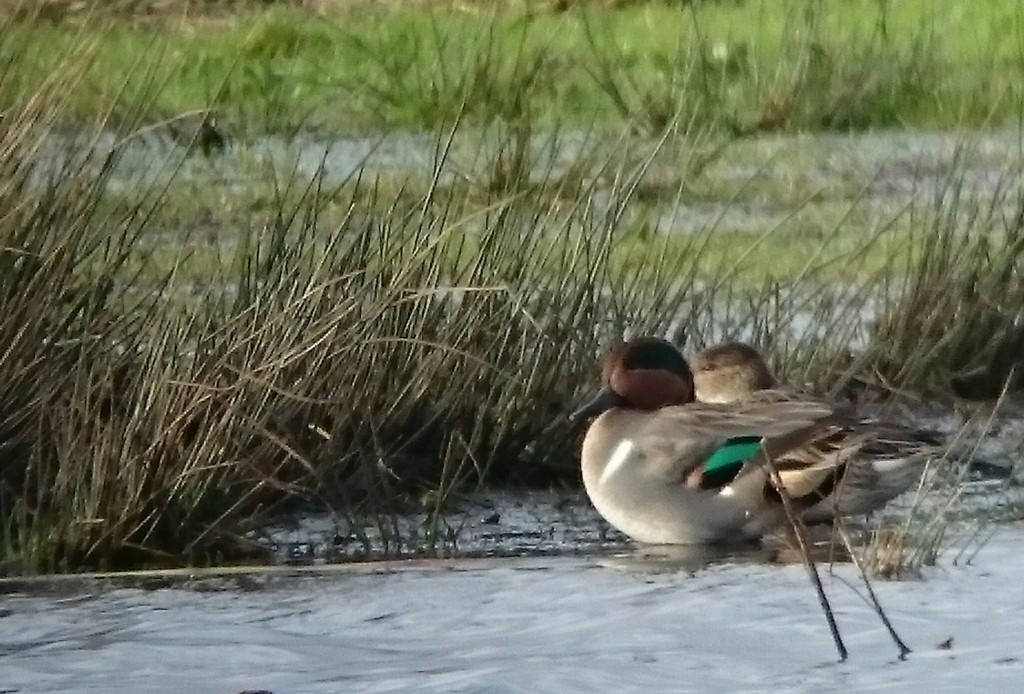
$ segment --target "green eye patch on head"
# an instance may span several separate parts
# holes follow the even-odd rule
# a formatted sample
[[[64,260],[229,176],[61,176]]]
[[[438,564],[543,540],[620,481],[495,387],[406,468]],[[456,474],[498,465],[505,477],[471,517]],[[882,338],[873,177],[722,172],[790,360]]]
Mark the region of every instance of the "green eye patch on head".
[[[690,369],[685,359],[674,345],[659,338],[646,337],[635,339],[628,343],[628,348],[622,358],[621,368],[626,369],[643,369],[662,370],[684,377],[690,375]]]

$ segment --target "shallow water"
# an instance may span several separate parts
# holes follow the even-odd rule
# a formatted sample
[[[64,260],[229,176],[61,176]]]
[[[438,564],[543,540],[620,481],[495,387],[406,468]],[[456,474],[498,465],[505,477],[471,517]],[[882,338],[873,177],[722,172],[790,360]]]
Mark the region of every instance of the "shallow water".
[[[1010,691],[1024,674],[1024,591],[1018,590],[1024,565],[1024,522],[981,526],[995,535],[986,544],[969,535],[976,521],[951,521],[946,553],[917,580],[874,584],[897,630],[914,651],[904,663],[864,598],[853,565],[829,567],[825,548],[819,553],[824,581],[852,658],[839,665],[817,599],[795,552],[778,540],[742,550],[637,547],[606,526],[581,495],[487,493],[459,499],[441,523],[458,534],[445,548],[459,558],[351,562],[363,552],[377,556],[383,549],[371,526],[359,529],[339,518],[313,514],[268,528],[260,535],[278,550],[281,564],[265,567],[0,580],[0,692],[235,692],[267,689],[277,694],[333,692],[497,692],[634,691],[827,692],[928,689],[939,692]],[[998,498],[1021,498],[1013,479],[978,476],[962,489],[962,507],[975,516]],[[414,557],[424,549],[408,538],[427,519],[414,514],[395,520],[408,542],[392,551]],[[902,515],[914,501],[908,493],[889,510]]]
[[[842,580],[856,582],[852,566],[841,566],[826,583],[852,654],[850,662],[838,665],[817,602],[801,566],[781,565],[775,552],[659,557],[633,547],[603,523],[581,496],[552,494],[464,498],[437,526],[444,550],[460,558],[338,565],[329,562],[383,554],[414,557],[423,553],[426,518],[415,514],[394,521],[402,544],[385,544],[385,528],[312,514],[260,533],[286,567],[192,578],[160,574],[125,579],[58,579],[48,582],[2,584],[0,608],[0,692],[236,692],[250,688],[278,692],[440,692],[633,691],[828,692],[877,690],[1014,691],[1024,672],[1024,592],[1019,589],[1024,560],[1024,524],[1005,524],[970,566],[952,566],[953,550],[920,581],[877,585],[894,623],[916,652],[901,663],[872,611]],[[954,135],[885,133],[870,135],[763,138],[739,145],[708,174],[726,179],[803,177],[805,187],[844,185],[881,201],[937,191],[958,153]],[[390,177],[430,171],[433,141],[411,137],[391,139],[380,148],[371,140],[258,144],[249,155],[284,161],[293,156],[299,173],[309,176],[322,161],[330,180],[342,179],[361,165]],[[740,205],[725,201],[683,203],[671,216],[681,228],[710,223],[728,208],[725,226],[761,225],[786,211],[753,195]],[[1018,140],[1015,132],[979,136],[964,173],[969,185],[994,189]],[[1020,488],[1012,499],[1004,481],[980,480],[965,489],[960,502],[968,515],[1020,506]],[[172,158],[182,154],[174,145],[145,143],[127,152],[116,177],[125,188],[139,185],[156,151]],[[182,176],[248,183],[237,151],[218,161],[189,158]],[[993,437],[980,454],[1002,465],[1010,445],[1019,460],[1020,432],[1004,446]],[[455,152],[454,172],[470,171],[477,162],[472,152]]]
[[[354,560],[445,555],[465,558],[561,556],[609,551],[628,547],[627,538],[609,526],[589,503],[583,492],[497,492],[463,495],[452,501],[435,517],[421,511],[380,518],[351,518],[312,511],[293,515],[249,535],[271,551],[279,563],[310,565]]]
[[[967,133],[906,131],[766,135],[734,141],[696,177],[679,170],[679,153],[665,150],[651,161],[646,181],[660,189],[657,219],[661,228],[682,234],[709,228],[764,230],[788,220],[798,211],[812,212],[805,222],[828,232],[837,208],[844,213],[853,205],[872,211],[877,223],[901,212],[911,200],[928,201],[959,191],[966,198],[987,199],[1000,190],[1018,190],[1024,161],[1024,138],[1016,127]],[[305,134],[289,138],[270,136],[232,144],[218,156],[189,155],[186,145],[158,130],[144,136],[124,138],[107,132],[92,143],[99,153],[120,152],[110,185],[115,190],[132,190],[166,181],[172,174],[181,182],[209,182],[229,190],[250,188],[254,181],[305,181],[321,172],[327,185],[338,184],[360,175],[364,180],[427,181],[433,176],[442,152],[447,153],[439,173],[441,182],[475,181],[483,185],[493,173],[499,147],[496,133],[460,132],[448,150],[436,135],[407,132],[328,138]],[[570,132],[533,136],[529,149],[533,180],[556,179],[570,171],[601,179],[600,169],[610,161],[632,161],[627,170],[641,164],[656,146],[653,140],[630,140],[628,146],[607,135]],[[54,173],[71,140],[57,138],[45,149],[43,159],[52,163],[40,173]],[[592,200],[600,208],[607,195],[607,185],[597,183]],[[679,200],[675,197],[684,178],[686,191]]]
[[[1005,526],[970,565],[935,568],[924,581],[876,583],[876,589],[895,626],[914,651],[903,663],[870,608],[843,581],[855,582],[851,566],[841,566],[824,581],[852,657],[839,665],[815,597],[801,566],[757,564],[759,557],[730,556],[707,565],[703,556],[653,559],[638,551],[609,555],[499,560],[414,561],[350,566],[305,576],[297,570],[235,578],[200,580],[178,587],[153,590],[65,580],[43,593],[6,595],[0,619],[0,690],[10,692],[233,692],[264,688],[277,692],[469,692],[668,691],[679,692],[1014,691],[1024,675],[1024,591],[1018,590],[1024,562],[1024,525]]]
[[[452,496],[435,516],[422,511],[382,517],[359,517],[327,514],[314,509],[290,515],[248,535],[270,551],[278,564],[313,565],[368,559],[444,556],[470,558],[586,555],[630,548],[630,541],[601,518],[581,489],[557,491],[492,490]],[[946,546],[975,535],[980,525],[1024,518],[1024,413],[1008,406],[985,434],[965,432],[962,416],[941,408],[891,411],[891,406],[881,405],[867,411],[878,417],[896,416],[900,421],[940,433],[955,445],[946,458],[933,460],[920,488],[911,490],[894,500],[866,523],[854,518],[851,526],[865,535],[875,525],[908,522],[919,527],[942,517]],[[816,539],[827,541],[832,538],[824,527]]]
[[[405,543],[384,547],[380,528],[326,515],[306,515],[268,528],[256,535],[277,551],[280,564],[271,567],[0,580],[0,692],[235,692],[264,689],[278,694],[332,692],[491,692],[640,691],[831,692],[875,690],[1003,691],[1024,674],[1024,653],[1018,636],[1024,627],[1024,592],[1017,589],[1024,564],[1024,522],[985,526],[998,533],[974,556],[980,542],[969,534],[975,521],[951,521],[945,556],[919,580],[875,584],[894,624],[915,651],[905,663],[858,592],[855,569],[847,563],[822,572],[852,659],[839,665],[808,578],[791,550],[778,541],[742,551],[636,547],[607,526],[580,493],[480,494],[456,499],[438,525],[450,538],[439,545],[460,558],[351,562],[361,556],[422,555],[426,516],[414,514],[391,520]],[[1021,498],[1014,478],[976,476],[959,494],[961,508],[975,516],[999,499]],[[894,502],[891,512],[906,514],[912,493]]]

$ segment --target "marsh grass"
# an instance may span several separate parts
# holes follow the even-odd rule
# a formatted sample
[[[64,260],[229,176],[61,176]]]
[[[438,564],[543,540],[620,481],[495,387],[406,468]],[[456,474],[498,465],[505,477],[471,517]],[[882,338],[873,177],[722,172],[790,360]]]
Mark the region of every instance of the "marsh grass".
[[[991,194],[979,199],[955,168],[936,192],[933,204],[920,211],[919,221],[913,227],[920,240],[904,271],[893,283],[872,335],[876,372],[884,382],[898,388],[926,388],[951,392],[969,400],[996,400],[1008,379],[1014,388],[1019,387],[1019,369],[1024,341],[1023,315],[1024,289],[1021,274],[1024,264],[1024,200],[1011,170],[1005,173]]]
[[[935,566],[944,552],[952,563],[969,563],[997,531],[999,523],[1020,514],[1020,498],[1012,492],[1020,469],[1019,441],[1007,452],[1010,463],[1004,471],[1003,480],[987,479],[984,503],[966,501],[965,495],[983,444],[994,441],[999,422],[1009,414],[1003,411],[1012,408],[1008,390],[1005,386],[991,408],[977,413],[963,424],[929,463],[917,489],[913,490],[909,506],[898,514],[884,517],[874,524],[861,550],[861,559],[876,576],[893,579],[920,578],[926,568]]]
[[[171,249],[153,240],[155,220],[165,220],[177,161],[156,161],[171,174],[112,200],[111,177],[125,142],[144,130],[169,84],[162,68],[142,58],[96,119],[68,138],[66,128],[105,45],[86,34],[30,95],[10,70],[0,83],[7,108],[0,124],[0,434],[0,518],[4,553],[34,572],[148,564],[222,563],[254,552],[243,531],[301,502],[374,523],[393,548],[407,541],[393,514],[414,507],[427,511],[426,542],[445,541],[438,514],[453,496],[482,484],[539,485],[576,480],[575,437],[565,419],[604,346],[625,334],[658,333],[692,346],[744,332],[771,349],[783,373],[823,389],[912,355],[909,345],[943,344],[934,327],[971,304],[969,292],[930,315],[914,303],[940,282],[979,275],[1003,292],[1019,277],[1014,243],[976,246],[975,234],[1004,218],[996,213],[951,223],[969,208],[945,196],[928,209],[949,240],[864,284],[835,284],[830,266],[863,264],[892,227],[884,223],[851,245],[842,240],[843,220],[817,240],[794,276],[749,275],[762,245],[784,232],[785,220],[736,252],[714,255],[715,223],[679,239],[645,218],[640,192],[660,155],[681,152],[676,198],[720,151],[722,137],[696,123],[683,98],[663,100],[666,118],[628,118],[618,148],[582,147],[558,166],[545,153],[561,131],[537,138],[544,116],[516,101],[501,80],[522,80],[520,92],[545,84],[529,57],[507,65],[507,55],[483,40],[451,74],[450,102],[436,114],[434,154],[425,184],[354,177],[338,182],[273,166],[264,171],[262,204],[239,214],[235,237],[196,253],[199,231],[188,228]],[[478,108],[502,114],[470,174],[452,164],[451,152]],[[866,330],[860,310],[886,288],[886,318],[874,333]],[[867,333],[872,362],[850,358],[849,345]],[[928,357],[955,370],[964,346]],[[13,32],[0,45],[11,62],[25,35]],[[114,126],[128,133],[111,147],[98,144]],[[659,138],[638,148],[636,121]],[[272,41],[299,52],[302,35]]]
[[[436,506],[453,490],[488,480],[534,482],[571,471],[571,439],[564,418],[576,386],[566,375],[589,365],[600,343],[621,329],[621,321],[648,314],[653,329],[685,288],[683,259],[624,282],[607,263],[617,217],[642,171],[620,171],[608,211],[594,211],[585,187],[570,198],[546,195],[544,180],[522,187],[521,164],[470,196],[437,187],[451,139],[439,138],[435,180],[418,199],[377,197],[372,181],[329,190],[321,177],[278,181],[274,212],[240,238],[199,292],[185,253],[154,278],[133,251],[148,220],[143,203],[119,220],[98,213],[113,154],[95,166],[60,166],[39,186],[37,144],[23,152],[21,122],[33,143],[46,142],[49,122],[28,111],[10,121],[4,225],[11,268],[4,326],[10,345],[3,361],[7,425],[2,502],[5,550],[39,571],[143,561],[224,561],[243,549],[238,525],[293,499],[347,510],[394,511],[406,493],[432,489]],[[345,195],[346,216],[325,230],[319,213]],[[91,143],[68,145],[88,163]],[[514,131],[497,158],[521,146]],[[33,102],[61,108],[42,94]],[[605,286],[625,287],[611,296]]]
[[[563,178],[536,176],[535,152],[514,127],[488,153],[492,177],[463,188],[439,186],[457,126],[438,138],[434,180],[420,195],[385,191],[374,181],[349,181],[329,187],[321,176],[272,180],[273,200],[205,272],[213,272],[200,283],[185,243],[179,257],[156,259],[141,240],[148,218],[141,205],[112,237],[110,217],[99,215],[108,166],[61,169],[40,193],[26,181],[16,188],[45,199],[8,201],[13,209],[49,210],[39,221],[8,216],[9,249],[43,243],[30,254],[50,259],[52,290],[40,291],[14,274],[6,331],[24,356],[2,362],[15,372],[6,374],[8,425],[3,502],[7,551],[40,570],[139,563],[222,562],[249,551],[241,531],[300,501],[372,523],[395,552],[409,541],[391,514],[423,505],[440,513],[451,496],[482,483],[537,484],[575,480],[575,444],[564,418],[582,384],[592,381],[594,359],[609,341],[623,334],[657,332],[692,345],[749,325],[778,350],[783,364],[828,382],[827,365],[841,361],[849,340],[862,329],[856,315],[867,289],[830,287],[815,259],[793,283],[740,288],[729,280],[742,258],[706,272],[701,253],[714,229],[671,244],[655,228],[635,265],[614,260],[634,194],[658,148],[645,161],[608,159],[567,187]],[[424,541],[444,543],[447,529],[427,520]],[[67,317],[62,313],[68,292],[87,298]],[[342,218],[322,216],[326,208],[347,210]]]

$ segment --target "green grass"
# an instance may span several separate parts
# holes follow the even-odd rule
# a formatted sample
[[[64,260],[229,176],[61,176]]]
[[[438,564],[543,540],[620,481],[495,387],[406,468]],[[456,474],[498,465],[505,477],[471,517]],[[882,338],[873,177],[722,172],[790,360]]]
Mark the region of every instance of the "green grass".
[[[484,4],[466,12],[429,7],[342,5],[319,16],[294,8],[244,9],[210,18],[182,18],[170,12],[145,21],[134,15],[116,15],[93,22],[9,20],[0,57],[15,66],[17,86],[6,97],[25,99],[68,49],[84,38],[95,43],[95,59],[69,106],[82,119],[102,113],[130,73],[151,75],[130,89],[152,93],[150,121],[215,106],[221,126],[236,137],[268,131],[289,133],[303,127],[341,133],[389,128],[431,129],[461,112],[470,121],[529,119],[540,127],[632,124],[645,131],[657,131],[678,117],[687,127],[708,126],[732,132],[975,125],[1018,120],[1024,86],[1024,11],[1015,0],[925,0],[830,2],[751,0],[686,4],[638,3],[615,11],[584,4],[564,13],[519,8],[497,13]]]
[[[700,277],[726,277],[734,286],[757,290],[766,281],[786,281],[810,270],[823,281],[850,282],[866,280],[895,265],[904,266],[919,243],[909,229],[909,220],[896,204],[882,215],[865,212],[865,203],[853,197],[819,200],[795,198],[772,214],[780,221],[751,219],[751,226],[731,228],[713,219],[690,227],[680,221],[677,231],[666,231],[667,224],[659,217],[669,217],[679,180],[672,187],[654,193],[648,201],[634,200],[629,220],[621,223],[607,261],[620,271],[638,271],[647,260],[654,245],[664,254],[693,254]],[[140,270],[156,283],[172,268],[200,280],[231,269],[238,242],[255,228],[272,223],[282,204],[268,171],[249,173],[250,184],[242,191],[232,184],[205,180],[171,183],[164,204],[153,214],[152,225],[162,231],[141,238],[139,245],[150,249]],[[352,183],[323,194],[318,218],[325,229],[344,224],[352,198],[360,199],[367,191]],[[488,194],[475,186],[456,183],[439,187],[445,196],[460,202],[459,214],[472,215],[474,205],[488,205]],[[379,182],[377,191],[411,207],[421,200],[429,184],[406,182],[403,187],[386,180]],[[563,192],[562,180],[552,179],[522,193],[536,204],[556,206]],[[713,190],[690,204],[708,204],[714,209],[728,208],[738,191]],[[123,213],[133,205],[133,192],[111,194],[104,202],[104,209]],[[463,249],[480,251],[478,234],[469,228],[453,231]],[[181,266],[182,253],[188,253],[188,263]],[[759,200],[765,191],[754,193]]]

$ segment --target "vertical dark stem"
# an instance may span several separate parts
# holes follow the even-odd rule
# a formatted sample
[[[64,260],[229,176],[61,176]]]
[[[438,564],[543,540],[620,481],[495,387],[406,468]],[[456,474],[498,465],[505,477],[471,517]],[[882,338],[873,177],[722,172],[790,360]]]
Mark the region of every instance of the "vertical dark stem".
[[[855,552],[848,534],[840,518],[836,517],[835,522],[835,528],[860,574],[865,586],[872,605],[899,651],[899,659],[904,661],[911,650],[896,632],[878,600],[862,563]]]
[[[779,472],[767,450],[762,446],[764,453],[764,463],[768,470],[770,478],[780,497],[787,518],[794,532],[805,567],[817,593],[821,606],[826,618],[830,632],[839,655],[840,663],[848,659],[848,652],[840,634],[831,606],[825,593],[814,561],[810,552],[803,523],[793,509],[792,501],[784,486]]]

